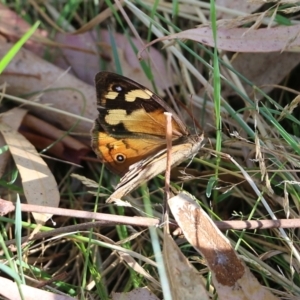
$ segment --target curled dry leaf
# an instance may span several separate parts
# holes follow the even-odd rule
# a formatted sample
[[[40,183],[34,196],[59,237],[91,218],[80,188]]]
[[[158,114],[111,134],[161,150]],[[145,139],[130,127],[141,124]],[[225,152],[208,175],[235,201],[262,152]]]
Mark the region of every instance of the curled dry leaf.
[[[68,130],[78,122],[73,131],[84,133],[89,133],[91,129],[93,121],[97,116],[96,105],[96,97],[94,87],[83,82],[50,63],[38,57],[25,49],[21,49],[1,75],[0,84],[7,82],[8,84],[7,93],[13,95],[36,94],[34,98],[31,96],[30,100],[39,100],[39,103],[47,105],[50,103],[52,107],[62,110],[62,114],[55,111],[46,110],[44,107],[31,106],[29,110],[40,116],[45,120],[57,124],[61,128]],[[3,57],[12,45],[10,44],[0,44],[0,57]],[[82,116],[90,120],[82,121],[77,119],[76,116]],[[65,114],[63,112],[69,112],[75,115],[71,117]]]
[[[54,42],[46,38],[48,32],[38,29],[30,40],[25,44],[25,48],[42,57],[45,50],[45,44],[51,45],[60,48],[58,56],[56,50],[51,50],[56,65],[64,69],[71,68],[70,72],[78,78],[91,85],[94,83],[94,76],[99,70],[99,55],[103,58],[107,60],[107,70],[111,71],[115,71],[115,64],[113,61],[111,42],[111,36],[113,36],[115,44],[117,47],[122,68],[124,75],[131,78],[152,89],[151,83],[143,71],[136,54],[132,48],[131,42],[139,49],[143,46],[142,42],[134,37],[130,37],[131,41],[125,34],[111,33],[104,29],[99,32],[94,31],[73,34],[57,33]],[[0,3],[0,30],[12,42],[16,42],[31,26],[16,14],[16,13]],[[170,75],[172,72],[167,71],[165,60],[161,53],[153,47],[150,51],[152,61],[155,62],[155,67],[152,68],[154,81],[160,92],[174,84]],[[107,13],[112,14],[109,8]]]
[[[146,288],[138,288],[131,291],[127,293],[112,293],[112,299],[115,300],[160,300],[154,294],[149,291],[149,289],[145,287]]]
[[[70,136],[65,132],[58,129],[54,126],[28,113],[24,118],[19,132],[23,134],[38,150],[42,150],[48,148],[45,154],[50,154],[54,156],[63,160],[75,163],[80,163],[81,157],[85,156],[90,150],[90,148],[81,142],[74,138]]]
[[[199,272],[190,264],[188,260],[183,254],[171,236],[167,234],[165,229],[164,236],[163,256],[169,283],[171,289],[172,299],[177,300],[186,299],[184,300],[202,299],[204,300],[209,299],[207,290],[204,285],[205,280]]]
[[[238,12],[239,12],[239,14],[245,13],[249,13],[249,14],[254,11],[258,10],[258,8],[264,4],[260,3],[252,3],[249,1],[245,1],[225,0],[216,0],[217,7],[218,6],[226,8],[226,12],[220,12],[217,8],[218,16],[218,20],[222,19],[231,18],[232,18],[232,14],[229,13],[230,9],[233,13]]]
[[[24,110],[16,108],[7,112],[1,117],[0,130],[9,148],[9,150],[15,162],[21,177],[25,196],[28,203],[32,204],[56,207],[58,206],[60,198],[56,182],[51,172],[46,164],[32,145],[25,137],[16,131],[15,127],[16,125],[14,120],[22,120],[24,114]],[[48,220],[52,215],[46,214],[40,214],[34,213],[33,215],[38,224],[42,224]]]
[[[218,28],[217,33],[217,47],[220,49],[235,52],[273,52],[292,51],[299,52],[300,48],[300,37],[299,35],[300,25],[296,25],[292,26],[283,26],[272,28],[253,29],[249,30],[248,28]],[[202,26],[194,29],[187,30],[161,38],[155,40],[148,44],[147,47],[158,41],[164,40],[181,39],[185,39],[196,41],[208,46],[214,47],[213,33],[211,28]]]
[[[19,127],[21,123],[25,116],[26,116],[27,112],[26,110],[16,110],[15,112],[17,112],[17,117],[12,118],[10,117],[8,118],[9,126],[16,130],[18,130]],[[1,154],[0,165],[0,178],[4,174],[7,164],[9,161],[10,155],[11,157],[10,151],[5,151],[5,152]],[[0,146],[2,147],[7,146],[7,143],[4,138],[3,135],[0,135]],[[13,111],[9,113],[6,116],[11,116],[11,115],[13,112]],[[5,115],[4,114],[4,119],[5,119]]]
[[[237,254],[226,237],[222,234],[209,217],[195,201],[191,197],[181,192],[178,196],[174,197],[169,200],[169,205],[174,217],[190,244],[204,257],[211,272],[214,285],[218,293],[219,299],[235,300],[235,299],[278,300],[275,296],[260,284]]]
[[[23,299],[20,295],[20,288],[22,289],[23,295],[26,295],[25,299],[30,300],[36,299],[51,300],[74,300],[74,298],[66,295],[61,295],[46,291],[23,284],[18,285],[17,283],[5,278],[1,277],[0,278],[0,292],[1,296],[5,297],[5,299],[10,299],[19,300]]]
[[[32,26],[29,24],[14,11],[10,9],[4,4],[0,3],[0,31],[2,35],[6,38],[8,37],[9,41],[13,43],[17,42]],[[44,30],[37,29],[33,34],[30,40],[26,41],[26,47],[38,55],[42,56],[44,52],[44,47],[41,43],[37,43],[37,41],[41,40],[45,41],[45,37],[47,36],[47,32]]]
[[[276,52],[272,53],[241,53],[235,56],[232,62],[234,69],[244,76],[256,86],[262,89],[266,93],[270,92],[273,88],[273,85],[279,83],[298,65],[300,61],[300,57],[299,53],[293,53],[285,52],[283,53]],[[228,96],[229,94],[233,94],[237,93],[225,85],[224,96]],[[245,85],[246,92],[250,94],[254,92],[253,90],[253,86]],[[262,97],[261,93],[256,93],[255,96],[258,101]],[[226,92],[229,88],[230,92]]]
[[[119,59],[122,69],[123,75],[137,81],[150,89],[154,88],[142,69],[136,54],[132,48],[131,41],[139,50],[143,45],[140,41],[132,37],[129,38],[123,34],[116,33],[110,34],[107,30],[102,30],[98,33],[93,31],[77,35],[64,34],[58,33],[54,39],[65,46],[61,50],[64,56],[58,56],[56,64],[64,69],[71,66],[74,73],[79,78],[90,84],[94,84],[94,75],[99,72],[99,54],[107,63],[106,67],[107,71],[115,71],[116,64],[113,55],[113,50],[111,45],[111,34],[117,48]],[[149,51],[152,61],[154,61],[156,67],[152,68],[154,81],[159,90],[160,95],[164,89],[170,87],[173,83],[170,74],[167,70],[165,61],[161,53],[153,47]],[[95,41],[102,41],[98,43]]]

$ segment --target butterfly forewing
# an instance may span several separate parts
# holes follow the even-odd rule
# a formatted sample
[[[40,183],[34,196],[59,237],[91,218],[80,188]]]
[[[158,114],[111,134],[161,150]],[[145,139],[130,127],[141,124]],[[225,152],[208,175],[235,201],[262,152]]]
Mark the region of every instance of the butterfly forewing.
[[[166,124],[164,113],[167,111],[173,114],[172,126],[174,140],[180,136],[189,134],[187,129],[175,112],[158,96],[146,88],[127,78],[113,73],[105,72],[101,72],[96,75],[96,86],[98,109],[100,114],[99,121],[102,127],[113,136],[132,137],[136,138],[145,137],[153,138],[150,136],[165,138]]]

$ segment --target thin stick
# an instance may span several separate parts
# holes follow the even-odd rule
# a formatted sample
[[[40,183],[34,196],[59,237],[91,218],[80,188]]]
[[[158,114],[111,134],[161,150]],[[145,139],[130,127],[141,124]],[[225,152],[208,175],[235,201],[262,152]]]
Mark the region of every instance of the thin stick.
[[[166,135],[167,155],[166,170],[165,175],[165,200],[167,200],[168,201],[170,197],[170,182],[171,166],[172,146],[172,114],[167,112],[165,112],[166,120]]]
[[[166,167],[165,178],[165,184],[164,199],[164,203],[165,215],[164,220],[168,225],[169,217],[168,219],[169,214],[168,201],[170,198],[170,183],[171,165],[172,145],[172,114],[168,112],[165,112],[166,120],[166,135],[167,155]],[[168,228],[168,234],[169,232],[169,226]]]

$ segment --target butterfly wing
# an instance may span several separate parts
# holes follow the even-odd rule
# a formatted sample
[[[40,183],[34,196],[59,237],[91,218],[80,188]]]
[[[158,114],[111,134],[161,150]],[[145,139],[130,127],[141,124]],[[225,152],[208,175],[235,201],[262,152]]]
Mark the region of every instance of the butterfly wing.
[[[151,155],[164,148],[165,148],[165,143],[162,139],[158,140],[139,138],[140,139],[130,138],[116,138],[106,133],[101,127],[97,121],[93,129],[92,140],[92,147],[95,152],[100,159],[107,167],[111,171],[119,176],[123,176],[129,169],[132,165]]]
[[[165,170],[167,159],[167,155],[166,151],[160,151],[158,154],[151,157],[148,157],[139,164],[132,168],[122,177],[120,182],[117,186],[115,192],[108,198],[106,202],[112,202],[123,197],[129,193],[134,190],[143,183],[144,183],[161,173]],[[171,166],[177,166],[188,158],[190,158],[197,154],[203,145],[203,135],[199,136],[192,136],[184,137],[181,144],[176,145],[172,147]]]
[[[166,147],[166,120],[164,112],[170,112],[173,114],[172,123],[172,137],[174,145],[180,143],[181,139],[189,135],[188,130],[174,111],[158,96],[146,88],[128,78],[109,72],[101,72],[96,75],[95,80],[97,99],[97,107],[99,114],[92,131],[92,146],[94,150],[103,163],[113,172],[122,176],[129,170],[130,166],[158,152]]]
[[[166,121],[164,112],[171,112],[173,115],[172,123],[173,133],[173,138],[175,139],[183,135],[188,135],[188,131],[183,123],[174,111],[157,95],[141,85],[123,76],[108,72],[101,72],[96,75],[95,79],[97,98],[97,107],[99,111],[99,122],[106,132],[116,137],[153,138],[159,137],[165,139],[166,127]]]

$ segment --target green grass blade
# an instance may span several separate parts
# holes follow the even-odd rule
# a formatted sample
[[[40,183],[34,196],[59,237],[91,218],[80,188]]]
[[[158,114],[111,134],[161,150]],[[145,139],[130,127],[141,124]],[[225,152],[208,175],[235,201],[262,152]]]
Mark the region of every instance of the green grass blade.
[[[25,43],[31,36],[33,34],[40,24],[40,23],[38,20],[21,38],[8,52],[1,60],[0,63],[0,74],[1,74],[13,58]]]

